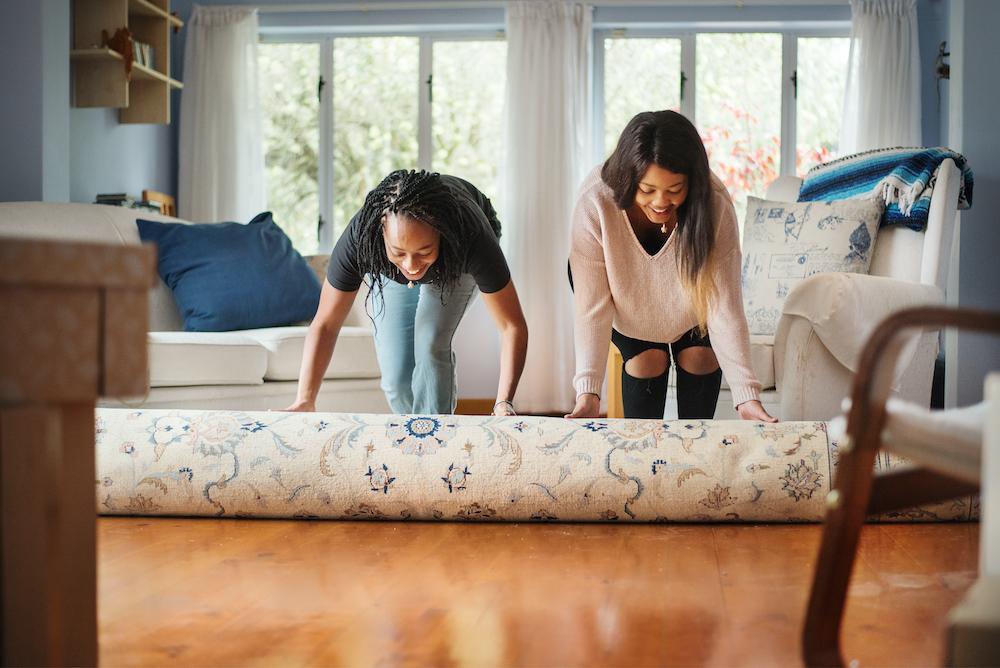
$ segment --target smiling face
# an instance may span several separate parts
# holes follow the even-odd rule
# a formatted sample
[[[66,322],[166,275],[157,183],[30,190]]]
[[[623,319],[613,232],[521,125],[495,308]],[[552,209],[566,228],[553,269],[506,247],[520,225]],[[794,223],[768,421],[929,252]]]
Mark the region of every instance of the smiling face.
[[[688,192],[688,176],[672,172],[655,164],[651,164],[641,178],[635,194],[633,208],[642,213],[649,222],[658,225],[668,224],[676,221],[677,211],[687,198]]]
[[[398,268],[406,280],[419,281],[438,258],[440,247],[440,233],[431,226],[417,219],[401,214],[387,213],[383,219],[383,237],[387,256],[390,262]]]

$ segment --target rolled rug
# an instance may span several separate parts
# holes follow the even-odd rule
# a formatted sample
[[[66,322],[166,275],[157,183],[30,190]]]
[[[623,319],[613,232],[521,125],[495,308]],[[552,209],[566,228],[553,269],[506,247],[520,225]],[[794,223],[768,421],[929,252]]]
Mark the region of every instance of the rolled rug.
[[[618,419],[571,420],[541,417],[445,416],[173,410],[101,409],[96,410],[97,506],[100,514],[288,518],[534,521],[821,521],[836,461],[836,445],[823,422],[674,421]],[[891,519],[969,519],[978,511],[971,499],[895,514]],[[879,459],[882,468],[896,464],[884,454]]]

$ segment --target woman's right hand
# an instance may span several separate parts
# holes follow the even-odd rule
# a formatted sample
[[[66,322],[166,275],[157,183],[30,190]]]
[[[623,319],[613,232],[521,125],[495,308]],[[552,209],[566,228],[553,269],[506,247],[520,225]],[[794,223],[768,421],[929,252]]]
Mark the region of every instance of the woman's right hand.
[[[291,412],[316,412],[315,402],[301,400],[297,400],[286,408],[281,410]]]
[[[600,397],[596,394],[588,393],[578,395],[573,412],[564,416],[566,418],[590,418],[599,416],[600,408]]]

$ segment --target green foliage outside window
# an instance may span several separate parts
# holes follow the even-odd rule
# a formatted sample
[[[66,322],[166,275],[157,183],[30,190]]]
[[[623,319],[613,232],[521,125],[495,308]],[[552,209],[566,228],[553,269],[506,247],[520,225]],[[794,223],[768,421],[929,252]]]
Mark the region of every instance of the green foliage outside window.
[[[433,148],[432,165],[434,170],[463,178],[474,184],[491,199],[495,209],[503,211],[497,192],[497,181],[502,145],[502,117],[505,91],[506,43],[501,40],[485,41],[437,41],[433,48]]]
[[[419,39],[414,37],[361,37],[334,39],[334,66],[333,89],[334,121],[333,144],[334,236],[338,236],[363,203],[365,195],[393,170],[416,168],[418,156],[418,83]]]
[[[268,208],[272,210],[275,221],[288,234],[299,253],[312,254],[318,250],[317,227],[319,212],[318,182],[319,138],[319,107],[316,91],[319,74],[319,44],[259,44],[260,96],[263,122]]]

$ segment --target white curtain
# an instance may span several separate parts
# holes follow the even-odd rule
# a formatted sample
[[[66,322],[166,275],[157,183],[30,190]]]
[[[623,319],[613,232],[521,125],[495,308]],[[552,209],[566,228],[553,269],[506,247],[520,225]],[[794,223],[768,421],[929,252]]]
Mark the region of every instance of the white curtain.
[[[207,222],[230,221],[246,222],[266,207],[266,200],[261,113],[259,105],[257,63],[258,19],[256,9],[236,7],[205,7],[196,5],[188,23],[183,72],[184,89],[181,94],[179,140],[178,213],[184,219]]]
[[[573,408],[575,397],[573,389],[574,361],[572,300],[567,279],[570,219],[577,190],[590,165],[589,145],[591,7],[576,3],[549,0],[508,3],[506,18],[508,51],[505,126],[506,157],[501,182],[504,204],[505,246],[513,277],[526,317],[530,334],[527,363],[517,394],[517,408],[526,412],[562,412]]]
[[[916,0],[852,0],[852,30],[848,77],[840,145],[840,151],[843,155],[878,148],[921,146],[920,65]]]

